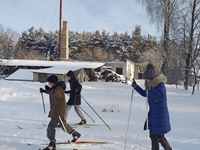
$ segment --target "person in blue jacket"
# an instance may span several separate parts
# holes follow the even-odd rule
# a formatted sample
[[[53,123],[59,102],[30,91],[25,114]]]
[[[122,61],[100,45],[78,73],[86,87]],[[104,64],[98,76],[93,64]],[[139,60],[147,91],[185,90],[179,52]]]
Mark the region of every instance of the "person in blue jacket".
[[[165,84],[167,80],[165,76],[159,72],[157,68],[152,64],[151,63],[147,65],[147,66],[144,73],[145,83],[145,90],[140,87],[136,82],[137,81],[133,80],[132,86],[139,94],[147,98],[149,106],[148,119],[146,123],[146,125],[148,128],[150,132],[150,136],[152,144],[152,150],[159,150],[159,144],[161,144],[165,150],[172,150],[172,148],[169,143],[165,137],[165,134],[169,132],[171,130],[170,119],[168,110],[167,101],[166,89]]]

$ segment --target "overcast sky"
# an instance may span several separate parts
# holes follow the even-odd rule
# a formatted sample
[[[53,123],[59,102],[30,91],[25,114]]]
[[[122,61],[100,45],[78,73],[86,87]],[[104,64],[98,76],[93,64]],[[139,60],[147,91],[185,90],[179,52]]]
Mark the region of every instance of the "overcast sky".
[[[64,0],[64,18],[69,22],[71,30],[78,31],[94,31],[98,29],[100,30],[104,29],[111,32],[124,32],[126,31],[131,32],[134,28],[135,25],[142,25],[143,33],[145,34],[149,33],[156,36],[160,35],[157,30],[156,25],[149,24],[149,19],[145,11],[145,8],[140,5],[136,0]],[[45,28],[43,29],[47,30],[55,30],[58,28],[59,0],[0,0],[0,23],[5,27],[11,28],[16,31],[20,32],[26,30],[32,26]]]

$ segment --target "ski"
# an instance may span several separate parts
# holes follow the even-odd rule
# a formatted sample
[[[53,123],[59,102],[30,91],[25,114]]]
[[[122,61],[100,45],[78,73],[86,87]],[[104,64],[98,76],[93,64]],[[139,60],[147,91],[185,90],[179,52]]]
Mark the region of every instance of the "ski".
[[[76,146],[87,145],[100,145],[111,144],[111,143],[104,141],[90,140],[79,140],[74,143],[70,142],[71,141],[61,142],[57,142],[56,144],[57,146],[62,145],[70,145],[74,146],[78,145]],[[45,150],[43,148],[39,148],[38,150]],[[48,144],[44,144],[42,145],[46,145]]]
[[[87,128],[101,126],[98,124],[88,124],[80,125],[77,123],[73,124],[69,124],[74,128],[82,128],[80,127],[84,128]]]
[[[89,140],[79,140],[74,143],[70,142],[71,141],[63,142],[59,142],[55,144],[58,145],[70,144],[74,145],[72,144],[76,145],[87,144],[91,145],[102,144],[109,144],[109,143],[105,141],[101,141]]]

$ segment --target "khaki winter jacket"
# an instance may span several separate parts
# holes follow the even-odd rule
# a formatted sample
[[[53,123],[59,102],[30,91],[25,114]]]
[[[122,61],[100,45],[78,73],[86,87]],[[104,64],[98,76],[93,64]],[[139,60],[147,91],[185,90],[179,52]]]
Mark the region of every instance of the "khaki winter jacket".
[[[50,104],[50,108],[49,117],[55,119],[59,119],[59,115],[63,121],[65,117],[65,105],[66,105],[64,90],[63,88],[59,86],[56,86],[52,88],[49,92]]]

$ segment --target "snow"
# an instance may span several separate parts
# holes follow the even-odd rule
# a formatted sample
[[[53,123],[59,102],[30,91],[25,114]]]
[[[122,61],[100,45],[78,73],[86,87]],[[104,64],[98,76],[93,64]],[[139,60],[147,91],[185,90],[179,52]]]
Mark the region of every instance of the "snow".
[[[39,87],[45,86],[44,84],[38,83],[0,80],[0,148],[8,150],[34,150],[38,148],[43,144],[49,142],[46,138],[46,129],[48,122],[47,114],[44,114],[42,108],[41,97],[39,93]],[[78,131],[82,134],[82,139],[87,139],[91,140],[96,139],[103,141],[107,141],[111,143],[106,145],[98,145],[94,146],[90,145],[74,146],[70,145],[66,146],[62,146],[59,150],[71,150],[75,149],[82,150],[82,149],[89,150],[122,150],[124,147],[124,138],[127,122],[128,110],[130,102],[130,98],[132,89],[129,85],[118,83],[92,82],[83,84],[83,92],[82,94],[89,103],[92,104],[102,117],[109,123],[112,128],[112,131],[108,131],[106,127],[95,116],[85,103],[83,102],[82,107],[94,117],[98,126],[96,126],[89,128],[84,128],[78,127]],[[198,150],[200,145],[200,121],[199,117],[200,109],[200,100],[199,102],[200,93],[198,92],[193,96],[191,96],[191,91],[185,91],[181,86],[177,89],[173,86],[167,86],[169,107],[172,126],[172,131],[167,136],[173,147],[173,150]],[[128,137],[129,137],[127,150],[150,150],[150,142],[148,137],[148,133],[143,131],[143,126],[147,113],[145,102],[145,98],[143,98],[136,93],[134,93],[134,101],[130,127]],[[61,142],[71,137],[64,133],[59,128],[57,131],[57,141]],[[69,122],[72,123],[80,121],[72,109],[70,113]],[[48,96],[45,94],[45,102],[48,108]],[[109,110],[111,109],[115,111],[108,111],[102,112],[104,109]],[[89,120],[88,118],[89,123],[93,123]]]
[[[18,70],[6,78],[8,80],[25,80],[32,81],[33,79],[33,71],[35,70],[27,69],[18,69]]]
[[[102,72],[107,71],[108,71],[117,76],[121,78],[122,81],[125,81],[125,79],[124,75],[121,75],[117,73],[111,69],[107,69],[103,68]]]
[[[81,63],[71,63],[67,64],[64,66],[57,66],[49,68],[44,69],[34,70],[33,72],[41,73],[56,74],[67,74],[67,72],[71,70],[71,71],[75,71],[81,69],[95,69],[100,67],[104,64],[102,63],[94,63],[90,62],[90,63],[83,62]]]
[[[95,62],[79,61],[50,61],[34,60],[26,60],[14,59],[10,60],[6,59],[0,59],[0,65],[13,66],[31,66],[48,67],[52,67],[59,66],[72,67],[89,68],[97,68],[104,65],[104,63],[100,62]]]
[[[74,71],[81,69],[95,69],[100,67],[104,65],[104,63],[96,62],[78,61],[47,61],[29,60],[10,60],[0,59],[0,65],[13,66],[39,66],[48,67],[50,68],[40,69],[19,69],[8,77],[5,79],[11,80],[15,80],[32,81],[33,79],[33,72],[39,73],[56,74],[65,74],[69,71],[71,70]]]

